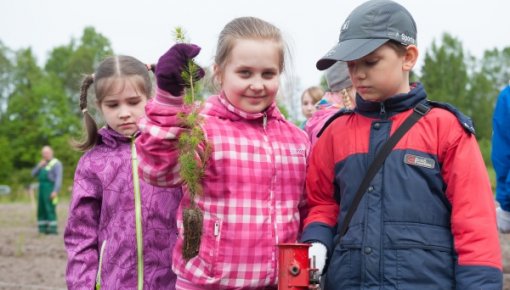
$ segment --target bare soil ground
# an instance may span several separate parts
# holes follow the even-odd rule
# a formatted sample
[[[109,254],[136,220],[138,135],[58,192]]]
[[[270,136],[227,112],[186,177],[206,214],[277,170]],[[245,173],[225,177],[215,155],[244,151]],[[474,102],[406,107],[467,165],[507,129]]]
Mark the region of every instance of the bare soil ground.
[[[63,202],[58,206],[59,228],[59,234],[51,236],[37,234],[35,207],[28,203],[22,203],[0,204],[0,289],[5,290],[57,290],[66,289],[65,280],[66,255],[62,236],[67,216],[68,203]],[[505,283],[504,290],[510,290],[510,235],[500,235],[504,258]]]

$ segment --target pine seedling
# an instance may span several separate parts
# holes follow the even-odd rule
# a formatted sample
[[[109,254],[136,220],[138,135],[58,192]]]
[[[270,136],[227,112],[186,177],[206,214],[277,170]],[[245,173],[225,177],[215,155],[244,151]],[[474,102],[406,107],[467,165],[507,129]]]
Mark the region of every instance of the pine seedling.
[[[179,154],[180,176],[183,181],[184,185],[188,190],[190,201],[189,207],[183,210],[184,242],[182,252],[183,256],[187,261],[198,255],[201,241],[203,220],[203,214],[196,204],[195,199],[203,193],[201,183],[204,174],[206,163],[211,151],[210,146],[206,141],[202,126],[204,120],[200,113],[202,105],[196,98],[196,89],[199,69],[193,60],[189,60],[181,74],[185,87],[184,103],[192,109],[187,113],[180,113],[178,116],[184,128],[189,128],[189,131],[180,134],[178,141]],[[177,27],[174,33],[177,42],[187,42],[183,28]],[[205,144],[205,149],[199,148]]]

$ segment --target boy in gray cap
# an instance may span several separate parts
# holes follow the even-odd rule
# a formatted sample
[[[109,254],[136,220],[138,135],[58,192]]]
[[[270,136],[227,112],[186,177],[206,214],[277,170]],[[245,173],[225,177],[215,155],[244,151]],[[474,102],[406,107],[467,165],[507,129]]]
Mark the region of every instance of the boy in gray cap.
[[[471,120],[450,105],[429,101],[421,83],[409,83],[409,74],[416,63],[418,55],[416,25],[410,13],[398,3],[386,0],[371,0],[353,10],[341,27],[339,43],[317,62],[317,69],[324,70],[341,60],[347,62],[350,76],[357,93],[355,111],[343,111],[328,120],[310,156],[306,182],[309,213],[305,221],[302,241],[312,243],[309,254],[320,268],[327,255],[328,265],[325,280],[326,289],[502,289],[502,263],[496,223],[495,207],[489,179],[475,136]],[[384,144],[404,122],[407,126],[410,115],[415,119],[384,160],[379,168],[371,171],[374,175],[363,182],[365,190],[360,185],[369,167],[383,148],[393,148]]]

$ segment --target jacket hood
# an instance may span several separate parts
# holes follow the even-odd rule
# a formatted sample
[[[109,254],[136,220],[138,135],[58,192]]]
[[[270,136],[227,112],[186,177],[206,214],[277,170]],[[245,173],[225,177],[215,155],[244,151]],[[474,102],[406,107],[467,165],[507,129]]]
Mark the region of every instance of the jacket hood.
[[[123,135],[119,133],[107,126],[106,126],[98,130],[99,137],[98,144],[103,144],[111,148],[116,148],[122,144],[129,143],[131,140],[131,138]],[[135,136],[136,136],[140,133],[136,131]]]
[[[232,105],[227,99],[223,92],[219,95],[215,95],[208,98],[206,103],[202,112],[207,115],[220,117],[235,121],[243,119],[249,120],[253,120],[263,118],[265,113],[268,119],[275,119],[284,120],[285,118],[281,113],[275,103],[274,101],[265,111],[257,113],[249,113],[241,110]]]
[[[387,118],[395,114],[411,109],[419,103],[425,101],[427,97],[426,93],[421,83],[413,83],[411,86],[411,92],[404,94],[398,94],[382,102],[365,101],[359,94],[356,94],[356,106],[355,111],[363,115],[370,117],[386,117],[382,115],[385,113]]]

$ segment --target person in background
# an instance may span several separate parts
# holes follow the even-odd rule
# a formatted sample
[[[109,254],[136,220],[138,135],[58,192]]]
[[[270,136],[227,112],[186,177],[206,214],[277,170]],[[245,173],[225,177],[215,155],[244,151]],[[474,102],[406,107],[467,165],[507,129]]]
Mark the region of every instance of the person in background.
[[[500,232],[505,233],[510,233],[510,131],[509,127],[510,123],[510,85],[508,85],[502,89],[498,97],[493,117],[492,156],[492,161],[496,174],[496,199],[500,206],[497,209],[497,222]]]
[[[213,74],[221,88],[220,94],[209,97],[200,111],[203,121],[201,127],[206,138],[195,152],[198,157],[205,148],[210,148],[210,156],[207,160],[200,186],[204,192],[192,200],[203,214],[203,221],[200,228],[190,228],[179,213],[179,234],[173,257],[173,266],[178,277],[176,289],[276,289],[278,268],[277,264],[278,256],[277,244],[297,241],[304,212],[304,186],[309,143],[306,133],[283,117],[276,104],[275,98],[279,88],[280,78],[285,66],[284,59],[285,44],[279,29],[266,21],[253,17],[239,17],[226,24],[219,36]],[[181,73],[186,64],[199,54],[200,46],[178,42],[161,56],[157,64],[156,76],[158,88],[156,95],[146,106],[146,117],[140,120],[141,135],[136,143],[140,158],[140,174],[146,181],[163,186],[179,186],[183,183],[179,171],[179,136],[191,130],[180,121],[179,115],[191,109],[183,103],[184,84]],[[199,249],[188,256],[189,243],[185,243],[186,234],[199,236]],[[188,212],[192,194],[185,185],[185,192],[178,212]]]
[[[37,220],[39,233],[44,234],[58,234],[58,229],[56,207],[58,200],[58,194],[62,186],[63,170],[62,164],[54,155],[52,148],[49,146],[44,146],[41,151],[42,159],[32,170],[32,176],[37,177],[39,183],[37,212]]]
[[[301,240],[310,244],[309,257],[318,261],[329,261],[325,278],[325,289],[502,289],[502,258],[496,223],[495,204],[487,171],[475,137],[471,120],[451,105],[429,101],[421,83],[410,83],[409,76],[418,59],[416,23],[408,10],[398,3],[387,0],[372,0],[364,3],[353,10],[342,25],[338,44],[315,64],[320,71],[326,69],[338,61],[346,61],[356,94],[356,109],[337,114],[329,123],[314,146],[310,157],[306,183],[309,210]],[[357,192],[370,165],[394,133],[411,116],[416,122],[393,147],[360,196]],[[356,195],[361,198],[350,221],[344,225],[347,213],[356,202]]]
[[[321,88],[316,86],[313,86],[308,88],[302,93],[301,98],[301,105],[302,113],[305,117],[305,121],[301,124],[301,128],[303,129],[308,121],[316,111],[316,103],[320,101],[324,94],[324,92]]]
[[[352,86],[352,82],[349,75],[346,63],[339,61],[325,71],[325,78],[329,89],[328,90],[320,101],[315,104],[317,110],[307,122],[304,128],[305,132],[309,135],[312,144],[315,144],[317,139],[317,135],[328,119],[332,117],[336,113],[341,110],[353,110],[355,105],[355,98],[356,92]]]
[[[87,75],[82,83],[79,107],[84,115],[84,120],[86,136],[84,140],[75,144],[75,148],[85,152],[79,161],[76,169],[67,225],[65,230],[64,241],[68,256],[66,278],[68,289],[137,289],[138,280],[137,269],[143,265],[143,289],[174,289],[176,276],[171,269],[171,257],[177,234],[176,211],[182,194],[180,188],[161,188],[140,181],[142,243],[143,257],[137,257],[137,238],[135,232],[135,191],[134,187],[137,182],[133,173],[133,155],[136,161],[136,152],[132,143],[139,134],[136,120],[144,114],[144,107],[152,92],[152,84],[147,66],[132,56],[111,56],[101,62],[93,75]],[[107,124],[98,130],[96,122],[88,112],[87,91],[92,84],[98,110]]]

